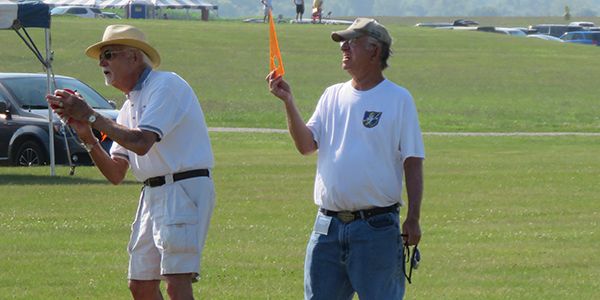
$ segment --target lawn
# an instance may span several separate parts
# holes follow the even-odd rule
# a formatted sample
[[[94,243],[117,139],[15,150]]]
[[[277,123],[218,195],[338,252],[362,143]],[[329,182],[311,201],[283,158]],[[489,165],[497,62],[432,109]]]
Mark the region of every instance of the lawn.
[[[600,66],[596,47],[477,32],[468,32],[390,25],[389,30],[395,41],[389,69],[384,72],[386,77],[409,90],[415,98],[423,131],[530,132],[559,131],[577,131],[600,132],[599,107],[595,101],[600,88],[595,81],[595,74]],[[159,69],[178,73],[193,87],[206,113],[208,126],[285,128],[285,117],[282,104],[269,93],[264,79],[268,72],[268,26],[260,24],[150,20],[113,20],[65,18],[56,18],[52,23],[52,48],[55,52],[54,73],[80,78],[111,100],[121,104],[124,98],[120,91],[106,86],[96,61],[85,56],[84,51],[90,45],[100,40],[105,26],[116,22],[136,25],[146,32],[149,40],[162,54],[163,63]],[[291,85],[303,117],[307,119],[312,113],[320,95],[327,86],[350,78],[341,68],[341,57],[338,44],[331,41],[329,33],[346,27],[305,24],[277,24],[277,31],[287,80]],[[0,50],[3,54],[0,72],[43,72],[41,66],[14,33],[5,30]],[[41,30],[31,29],[32,37],[43,42]],[[527,19],[513,19],[514,23],[523,24]]]
[[[422,253],[422,262],[407,290],[407,299],[594,299],[600,296],[600,264],[597,259],[599,238],[596,228],[600,206],[597,200],[600,162],[596,149],[600,138],[591,136],[527,137],[425,136],[427,159],[425,163],[425,190],[422,215],[423,238],[419,247]],[[0,212],[0,251],[5,254],[0,262],[0,299],[121,299],[129,297],[126,282],[127,253],[126,249],[140,186],[130,174],[121,186],[110,186],[94,167],[77,167],[75,176],[68,176],[68,168],[57,168],[57,177],[49,177],[49,168],[0,168],[0,183],[5,191]],[[302,286],[304,253],[317,208],[311,201],[316,155],[305,157],[297,153],[289,136],[278,133],[220,133],[211,133],[216,162],[214,175],[217,191],[217,201],[203,258],[202,279],[194,288],[197,299],[298,299],[302,297]]]

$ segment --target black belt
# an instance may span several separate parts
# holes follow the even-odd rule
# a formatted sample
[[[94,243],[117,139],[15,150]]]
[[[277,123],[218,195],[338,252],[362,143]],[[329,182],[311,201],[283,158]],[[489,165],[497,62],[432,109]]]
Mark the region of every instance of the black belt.
[[[372,209],[355,211],[347,211],[337,212],[324,209],[320,207],[320,211],[325,215],[335,217],[341,220],[342,222],[347,223],[363,218],[367,218],[391,212],[399,212],[399,204],[395,204],[388,207],[377,207]]]
[[[190,178],[197,177],[209,177],[209,169],[198,169],[196,170],[191,170],[173,174],[173,182]],[[158,176],[156,177],[149,178],[143,182],[145,186],[152,187],[156,187],[164,185],[166,182],[165,176]]]

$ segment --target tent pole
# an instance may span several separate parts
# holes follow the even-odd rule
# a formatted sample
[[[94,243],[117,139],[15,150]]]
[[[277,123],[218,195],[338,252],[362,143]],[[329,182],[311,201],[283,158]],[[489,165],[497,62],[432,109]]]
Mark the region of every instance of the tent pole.
[[[50,106],[48,106],[48,115],[49,119],[48,123],[49,145],[49,149],[51,169],[51,175],[55,177],[55,152],[54,141],[53,126],[52,110]],[[47,94],[52,94],[51,83],[51,61],[50,54],[51,56],[50,45],[50,32],[48,28],[45,29],[46,51],[46,60],[47,82]]]

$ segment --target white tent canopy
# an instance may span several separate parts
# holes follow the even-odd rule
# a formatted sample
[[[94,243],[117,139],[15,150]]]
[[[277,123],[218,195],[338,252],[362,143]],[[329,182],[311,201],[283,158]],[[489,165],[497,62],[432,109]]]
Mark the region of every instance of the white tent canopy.
[[[49,5],[58,6],[79,6],[98,7],[98,3],[102,2],[100,0],[43,0],[43,2]]]
[[[43,0],[44,3],[56,6],[86,6],[104,8],[123,8],[127,5],[138,1],[126,0]],[[157,8],[164,9],[194,9],[217,10],[219,6],[198,0],[150,0],[148,1],[139,1],[142,2],[146,2],[153,5]]]

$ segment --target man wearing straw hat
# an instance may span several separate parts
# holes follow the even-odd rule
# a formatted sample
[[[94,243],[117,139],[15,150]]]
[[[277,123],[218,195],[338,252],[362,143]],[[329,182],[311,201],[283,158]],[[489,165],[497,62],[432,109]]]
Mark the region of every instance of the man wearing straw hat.
[[[136,178],[144,183],[128,249],[130,256],[128,276],[130,289],[134,299],[164,299],[159,289],[161,279],[166,282],[166,290],[170,299],[193,299],[192,283],[199,280],[201,255],[215,202],[215,192],[211,174],[213,166],[213,156],[203,112],[191,87],[175,73],[155,71],[161,62],[160,54],[146,42],[146,35],[137,28],[127,25],[110,25],[105,30],[102,41],[91,46],[86,51],[86,55],[99,61],[106,83],[124,92],[126,99],[115,122],[95,112],[78,93],[73,94],[65,90],[57,90],[54,95],[47,95],[48,102],[56,107],[55,111],[74,128],[100,171],[112,184],[120,184],[125,178],[127,171],[130,167]],[[93,133],[92,128],[104,133],[114,141],[109,154],[102,149]]]
[[[319,151],[314,189],[314,202],[320,207],[307,248],[304,273],[305,299],[330,299],[351,300],[356,292],[360,299],[403,299],[405,290],[403,255],[408,255],[403,248],[418,244],[422,236],[419,223],[423,184],[422,161],[425,157],[423,142],[414,101],[408,91],[385,78],[382,72],[388,65],[392,40],[385,27],[372,19],[358,18],[348,29],[332,32],[332,39],[340,44],[342,55],[342,68],[352,76],[351,80],[328,87],[321,97],[311,118],[305,124],[295,103],[289,84],[272,72],[266,77],[271,92],[284,102],[290,133],[299,152],[306,155]],[[402,197],[403,178],[407,189],[408,207],[406,220],[400,225],[399,210],[404,204]]]

